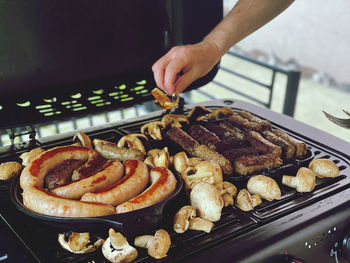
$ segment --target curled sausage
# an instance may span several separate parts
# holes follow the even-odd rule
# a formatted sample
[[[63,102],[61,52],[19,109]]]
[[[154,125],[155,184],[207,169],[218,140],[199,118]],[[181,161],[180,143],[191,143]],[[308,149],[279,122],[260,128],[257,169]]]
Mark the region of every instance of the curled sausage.
[[[124,162],[125,170],[125,176],[116,184],[112,187],[108,189],[102,191],[91,193],[87,193],[82,196],[82,201],[99,202],[110,204],[115,206],[128,200],[134,197],[143,191],[146,187],[148,183],[149,179],[149,174],[148,169],[146,164],[140,161],[134,160],[128,160]]]
[[[162,201],[169,197],[175,190],[177,181],[173,173],[168,169],[164,167],[155,167],[150,172],[150,177],[151,185],[144,191],[139,195],[128,201],[118,205],[116,209],[118,213],[122,213],[131,211],[147,207]]]
[[[53,193],[61,197],[72,199],[78,199],[82,197],[86,193],[98,191],[104,189],[109,186],[115,184],[119,180],[120,180],[123,175],[124,171],[124,166],[120,161],[116,160],[108,160],[102,168],[103,169],[90,176],[76,181],[71,182],[70,184],[58,187],[52,190]]]

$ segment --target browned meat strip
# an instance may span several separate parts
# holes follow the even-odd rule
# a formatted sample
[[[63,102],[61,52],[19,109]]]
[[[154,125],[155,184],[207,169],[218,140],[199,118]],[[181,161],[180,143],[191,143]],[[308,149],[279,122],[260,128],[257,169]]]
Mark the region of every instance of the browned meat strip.
[[[72,180],[74,181],[82,179],[87,177],[91,175],[97,171],[102,169],[106,161],[107,160],[103,157],[96,151],[95,154],[93,154],[91,158],[86,161],[86,163],[85,163],[74,171],[72,175]]]
[[[263,126],[255,122],[250,121],[240,115],[236,113],[236,114],[231,115],[228,119],[229,122],[238,127],[244,130],[251,131],[261,131]]]
[[[232,138],[225,141],[221,140],[215,143],[215,150],[220,153],[222,153],[228,150],[233,149],[242,148],[251,146],[251,144],[246,140],[240,140],[236,138]]]
[[[275,168],[280,167],[283,163],[282,159],[280,159],[278,155],[272,154],[265,154],[263,155],[256,155],[242,156],[236,159],[234,163],[235,171],[237,173],[240,175],[249,175],[260,172],[265,169],[268,168]]]
[[[67,184],[67,183],[71,182],[71,178],[73,171],[85,163],[85,160],[80,160],[70,159],[72,160],[67,160],[56,166],[48,172],[44,179],[44,188],[46,188],[50,190],[57,187]]]
[[[222,153],[222,155],[228,159],[229,161],[233,163],[238,157],[243,156],[254,155],[258,155],[258,151],[252,147],[243,147],[245,148],[240,148],[227,150]]]
[[[184,131],[179,128],[175,127],[170,129],[167,133],[168,138],[180,146],[188,153],[193,156],[198,157],[204,160],[210,160],[216,163],[220,166],[222,170],[225,175],[229,175],[233,173],[233,168],[229,160],[217,152],[210,149],[208,146],[200,144]]]
[[[188,134],[193,138],[199,142],[201,144],[207,145],[210,149],[215,150],[215,143],[220,141],[220,139],[215,133],[211,132],[204,127],[200,125],[191,125],[188,131]]]
[[[272,129],[272,132],[278,136],[279,137],[287,141],[295,146],[296,150],[295,154],[296,158],[301,159],[305,158],[307,154],[307,144],[297,139],[290,136],[286,133],[281,130],[277,129]]]
[[[246,135],[244,131],[237,127],[233,125],[233,124],[226,120],[219,123],[219,127],[221,127],[225,129],[230,132],[233,136],[241,140],[245,140]]]
[[[167,135],[170,139],[171,140],[177,144],[184,150],[189,153],[189,154],[194,155],[194,148],[199,146],[199,143],[184,131],[180,128],[176,127],[172,127],[167,133]]]
[[[267,130],[266,130],[262,132],[263,137],[274,144],[282,147],[282,153],[283,159],[285,159],[287,161],[293,161],[295,157],[295,153],[296,149],[295,149],[294,145],[278,136],[271,131]]]
[[[208,124],[204,124],[203,126],[210,131],[216,134],[220,139],[224,141],[230,139],[234,137],[232,133],[231,133],[226,129],[222,127],[221,127],[215,123],[206,123]]]
[[[252,122],[253,122],[257,123],[260,127],[257,129],[262,130],[269,129],[269,131],[272,127],[271,123],[267,120],[264,120],[249,112],[245,111],[239,111],[238,114],[244,118]]]
[[[249,131],[247,136],[247,140],[251,143],[251,145],[255,148],[260,152],[265,153],[272,153],[278,155],[276,156],[280,156],[282,152],[282,148],[279,146],[278,146],[263,138],[262,135],[257,132],[253,131]]]

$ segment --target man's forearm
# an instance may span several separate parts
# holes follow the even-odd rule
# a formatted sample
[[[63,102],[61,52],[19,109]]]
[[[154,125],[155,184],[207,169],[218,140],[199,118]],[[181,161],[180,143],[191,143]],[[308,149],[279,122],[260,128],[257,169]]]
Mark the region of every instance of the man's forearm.
[[[240,0],[226,16],[204,39],[205,42],[209,42],[216,45],[218,52],[218,61],[221,56],[225,54],[228,49],[253,32],[273,19],[289,6],[294,0]]]

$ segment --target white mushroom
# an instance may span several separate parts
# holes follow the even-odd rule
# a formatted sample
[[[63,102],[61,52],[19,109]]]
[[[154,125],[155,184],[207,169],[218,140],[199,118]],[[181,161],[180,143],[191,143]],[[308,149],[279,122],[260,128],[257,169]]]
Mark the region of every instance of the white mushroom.
[[[176,127],[180,128],[182,127],[182,123],[188,124],[189,122],[188,118],[184,115],[180,114],[167,114],[163,116],[161,120],[162,125],[164,128],[169,127]]]
[[[83,254],[92,252],[96,250],[100,247],[101,247],[105,240],[101,239],[97,239],[97,241],[92,244],[90,238],[90,234],[86,232],[83,233],[71,232],[68,237],[63,233],[58,234],[58,241],[59,243],[64,249],[69,251],[75,254]]]
[[[0,166],[0,180],[9,180],[13,178],[13,177],[17,175],[21,172],[23,167],[20,163],[14,161],[11,161],[3,163]]]
[[[163,139],[162,134],[162,129],[164,128],[161,121],[154,121],[143,125],[141,128],[141,133],[145,135],[147,135],[147,134],[155,140],[161,140]]]
[[[190,219],[193,219],[196,215],[196,209],[189,205],[187,205],[179,209],[179,211],[175,214],[173,228],[175,232],[180,233],[184,233],[188,228]]]
[[[238,196],[237,195],[237,191],[238,191],[236,186],[229,182],[225,182],[227,181],[223,182],[215,184],[215,185],[223,199],[225,207],[229,205],[233,205],[234,203],[234,197]]]
[[[79,140],[80,144],[85,147],[92,149],[92,143],[90,137],[85,134],[81,132],[77,132],[73,138],[73,141],[75,141]]]
[[[190,110],[187,116],[190,121],[199,121],[209,118],[206,115],[212,111],[207,108],[199,105],[200,106],[196,106]]]
[[[317,177],[322,178],[327,177],[331,177],[331,178],[339,176],[339,169],[335,163],[328,159],[322,158],[318,159],[315,159],[310,162],[309,167],[310,169],[314,171]]]
[[[218,120],[223,118],[228,117],[234,114],[234,110],[232,108],[226,107],[222,107],[217,109],[209,113],[208,118],[210,120]]]
[[[104,243],[102,247],[102,252],[106,259],[113,263],[127,263],[132,261],[138,256],[138,252],[137,251],[134,247],[130,246],[127,240],[121,233],[117,232],[116,233],[113,229],[109,229],[109,236]]]
[[[30,162],[37,158],[40,154],[44,152],[45,150],[39,147],[32,149],[31,151],[22,153],[19,157],[22,159],[22,165],[25,166],[29,165]]]
[[[171,244],[171,241],[170,236],[167,231],[161,229],[156,232],[154,236],[150,235],[145,235],[136,237],[134,241],[134,245],[138,247],[147,248],[148,250],[148,254],[152,257],[158,259],[166,257]]]
[[[257,194],[262,198],[268,201],[271,201],[275,199],[279,199],[281,196],[281,191],[277,183],[273,178],[263,175],[256,175],[251,177],[248,181],[247,186],[248,191],[252,194]]]
[[[125,146],[126,143],[130,149],[131,148],[132,148],[140,150],[142,153],[146,154],[146,151],[144,146],[140,138],[142,138],[146,140],[148,140],[147,136],[146,136],[142,134],[129,134],[124,136],[119,140],[119,141],[117,145],[120,149],[121,148]]]
[[[316,175],[311,169],[305,167],[301,167],[298,171],[296,176],[290,176],[284,175],[282,178],[282,184],[296,189],[297,192],[311,192],[314,188],[315,187]]]
[[[224,204],[221,196],[218,189],[214,185],[204,182],[200,182],[194,186],[194,187],[191,191],[190,196],[190,200],[191,204],[196,210],[198,216],[204,219],[214,222],[220,220],[221,214],[222,209]]]
[[[247,189],[242,189],[238,194],[236,200],[236,206],[242,210],[245,211],[249,211],[253,210],[255,206],[259,205],[262,201],[259,195],[252,195],[249,193]]]
[[[180,152],[176,154],[175,155],[173,159],[174,167],[177,172],[181,174],[188,166],[192,166],[190,167],[196,166],[199,162],[203,161],[201,159],[196,157],[188,158],[185,152]]]
[[[196,230],[203,231],[209,234],[214,226],[214,224],[210,221],[199,217],[195,217],[195,218],[189,220],[189,229],[192,230]]]
[[[172,162],[167,147],[162,148],[164,149],[153,149],[148,151],[147,155],[148,155],[145,160],[145,162],[150,168],[159,167],[164,167],[169,168]]]

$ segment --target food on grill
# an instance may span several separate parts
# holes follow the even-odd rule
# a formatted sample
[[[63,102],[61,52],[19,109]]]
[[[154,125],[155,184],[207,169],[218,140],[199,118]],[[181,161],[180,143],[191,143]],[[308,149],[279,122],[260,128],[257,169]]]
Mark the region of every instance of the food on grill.
[[[208,119],[211,120],[217,120],[221,119],[226,118],[234,114],[234,110],[228,107],[222,107],[215,110],[212,110],[208,115]]]
[[[58,236],[58,241],[62,248],[75,254],[84,254],[89,253],[95,251],[103,245],[104,241],[103,239],[99,238],[93,243],[89,233],[87,232],[82,233],[74,232],[68,232],[64,233],[59,233]]]
[[[260,123],[255,122],[247,120],[247,119],[236,113],[235,113],[228,118],[228,121],[235,126],[236,126],[243,130],[250,131],[262,131],[264,128],[262,124]]]
[[[196,212],[195,208],[189,205],[187,205],[179,209],[175,215],[173,224],[173,228],[176,233],[184,233],[189,227],[189,223],[190,219],[192,219],[196,217]]]
[[[98,139],[94,139],[93,142],[96,151],[98,151],[104,158],[109,159],[117,159],[122,162],[126,160],[136,160],[143,161],[144,159],[144,153],[143,153],[139,150],[133,148],[119,147],[114,143],[107,141]]]
[[[232,175],[233,169],[231,163],[223,156],[217,152],[210,149],[205,145],[201,145],[189,135],[184,131],[180,128],[174,127],[167,132],[167,136],[173,141],[179,145],[188,153],[193,156],[198,157],[204,160],[212,161],[216,163],[221,167],[223,174],[228,175]]]
[[[214,185],[204,182],[200,182],[194,186],[190,193],[190,201],[191,205],[195,208],[198,216],[209,221],[214,222],[220,220],[221,216],[222,209],[224,205],[222,198],[218,189]]]
[[[130,246],[127,240],[121,233],[117,232],[115,232],[112,228],[110,229],[109,230],[109,236],[104,243],[102,247],[102,252],[105,258],[111,262],[114,263],[122,263],[120,262],[126,263],[130,262],[137,258],[138,254],[137,250],[134,247]]]
[[[123,213],[143,208],[157,203],[162,201],[170,196],[174,191],[176,187],[177,182],[175,177],[172,172],[168,169],[164,167],[157,167],[150,170],[150,181],[151,185],[143,192],[139,195],[125,202],[118,205],[116,209],[118,213]]]
[[[304,167],[300,167],[298,171],[296,176],[290,176],[284,175],[282,178],[282,184],[293,188],[296,188],[296,191],[301,192],[311,192],[314,188],[315,187],[316,175],[313,171],[308,168]]]
[[[10,161],[8,162],[7,162],[0,164],[0,180],[4,180],[5,181],[9,180],[20,173],[21,172],[23,167],[22,164],[19,163],[14,161]]]
[[[63,162],[73,159],[78,160],[83,160],[87,161],[96,151],[80,146],[60,146],[46,151],[24,168],[20,177],[20,184],[23,190],[23,201],[24,205],[35,212],[48,215],[70,217],[86,217],[107,215],[115,213],[115,207],[106,204],[90,203],[75,200],[71,200],[59,197],[43,189],[44,179],[47,173],[52,169]]]
[[[238,111],[238,114],[249,121],[257,123],[259,125],[258,129],[259,131],[264,130],[268,130],[272,128],[272,127],[271,123],[267,120],[262,119],[251,113],[246,111]]]
[[[163,126],[161,121],[152,121],[154,122],[150,122],[141,126],[141,133],[145,135],[148,135],[155,140],[161,140],[163,139],[162,132]]]
[[[194,230],[203,231],[207,233],[210,233],[213,227],[214,227],[214,223],[213,223],[210,221],[199,217],[195,217],[195,218],[189,220],[189,228],[190,230]]]
[[[92,149],[92,143],[90,137],[85,134],[81,132],[77,132],[73,138],[73,141],[79,141],[80,145],[88,148]]]
[[[22,164],[23,166],[27,166],[30,162],[36,158],[42,153],[45,151],[45,150],[39,147],[32,149],[31,151],[22,153],[19,157],[22,159]]]
[[[148,167],[152,168],[157,167],[164,167],[169,168],[170,164],[171,166],[173,162],[173,158],[170,157],[167,146],[162,149],[153,149],[148,151],[147,156],[144,162],[146,163]]]
[[[155,234],[154,236],[150,235],[145,235],[136,237],[134,241],[134,245],[138,247],[147,248],[147,251],[150,256],[154,258],[159,259],[163,258],[167,256],[167,253],[171,245],[171,240],[170,236],[167,231],[163,230],[164,229],[159,229]]]
[[[253,176],[248,180],[247,185],[247,190],[252,194],[256,194],[260,196],[263,199],[270,201],[281,198],[281,191],[276,181],[270,177],[263,175],[255,175],[257,176]]]
[[[234,199],[237,195],[237,191],[238,191],[236,186],[229,182],[224,181],[224,182],[219,183],[215,184],[215,186],[219,191],[220,194],[224,202],[224,206],[226,207],[234,204]]]
[[[199,105],[192,108],[187,115],[188,118],[191,124],[192,123],[198,121],[204,120],[208,118],[207,114],[211,112],[212,111],[207,108],[203,106]]]
[[[211,132],[204,127],[200,125],[191,125],[188,130],[188,134],[193,138],[199,142],[201,144],[207,145],[211,150],[215,150],[216,149],[215,144],[216,143],[220,141],[220,139],[216,134]]]
[[[180,152],[176,154],[175,154],[173,159],[174,165],[174,167],[177,172],[181,174],[186,168],[190,166],[191,167],[196,166],[199,162],[203,161],[200,158],[196,157],[188,158],[185,152]]]
[[[184,180],[186,189],[193,189],[194,186],[200,182],[206,182],[212,184],[217,184],[222,182],[223,180],[222,171],[219,165],[213,162],[207,161],[200,161],[199,163],[194,166],[189,166],[184,170],[181,172],[181,176]]]
[[[170,110],[178,106],[180,97],[177,95],[175,100],[171,100],[163,91],[158,88],[154,88],[151,92],[151,93],[156,100],[159,105],[166,110]]]
[[[309,167],[314,173],[315,171],[316,176],[320,178],[328,177],[332,177],[331,178],[339,176],[339,169],[335,163],[328,159],[322,158],[318,159],[315,159],[310,162]]]
[[[250,142],[252,146],[260,152],[265,153],[272,153],[278,156],[281,156],[282,150],[283,149],[279,146],[278,146],[263,138],[261,134],[257,132],[253,131],[249,131],[246,138]]]
[[[127,144],[129,148],[133,148],[138,150],[142,152],[144,154],[146,154],[145,146],[141,140],[141,138],[147,141],[148,140],[147,136],[146,136],[142,134],[130,134],[123,136],[118,142],[117,147],[122,148]]]
[[[184,124],[188,124],[189,122],[188,118],[184,115],[180,114],[166,114],[162,117],[161,122],[163,127],[165,128],[172,127],[176,127],[181,128]]]
[[[274,133],[281,138],[287,141],[295,146],[296,150],[295,154],[296,158],[301,159],[305,158],[307,154],[307,147],[305,143],[301,141],[294,138],[283,131],[278,129],[272,129],[273,134]]]
[[[251,155],[238,157],[234,162],[235,172],[240,175],[249,175],[260,172],[265,169],[270,168],[275,168],[279,167],[283,164],[283,160],[278,156],[270,153],[271,154],[255,155]]]
[[[233,125],[233,124],[226,120],[219,122],[219,127],[226,129],[228,131],[236,138],[243,141],[246,139],[246,133],[244,131],[237,127]]]
[[[58,196],[70,199],[79,199],[86,193],[94,192],[99,191],[108,187],[114,184],[121,179],[124,173],[124,166],[120,161],[116,160],[108,160],[104,165],[101,170],[92,175],[77,181],[74,181],[68,184],[53,189],[50,191]]]
[[[125,172],[125,176],[119,181],[114,185],[100,191],[90,192],[83,195],[81,199],[82,201],[93,202],[99,202],[109,204],[115,206],[124,202],[125,202],[141,193],[146,187],[149,181],[149,174],[148,169],[145,163],[140,161],[134,160],[128,160],[124,162]]]
[[[254,207],[255,207],[261,203],[262,203],[262,201],[259,195],[251,195],[248,191],[247,189],[242,189],[238,194],[236,200],[236,206],[240,209],[244,211],[250,211],[254,209]]]
[[[71,178],[74,181],[80,180],[84,178],[88,177],[93,174],[98,170],[103,169],[101,168],[105,165],[106,159],[100,155],[97,151],[93,151],[95,152],[90,156],[89,157],[87,161],[79,167],[73,171]]]
[[[233,162],[238,158],[242,156],[258,155],[259,154],[258,150],[253,147],[250,146],[250,147],[237,148],[224,151],[222,154],[225,157],[231,162]]]
[[[282,153],[283,159],[287,160],[285,161],[290,161],[294,160],[295,156],[296,149],[295,149],[294,145],[280,137],[279,138],[276,134],[269,130],[266,130],[262,132],[263,137],[274,144],[280,146],[282,149]]]

